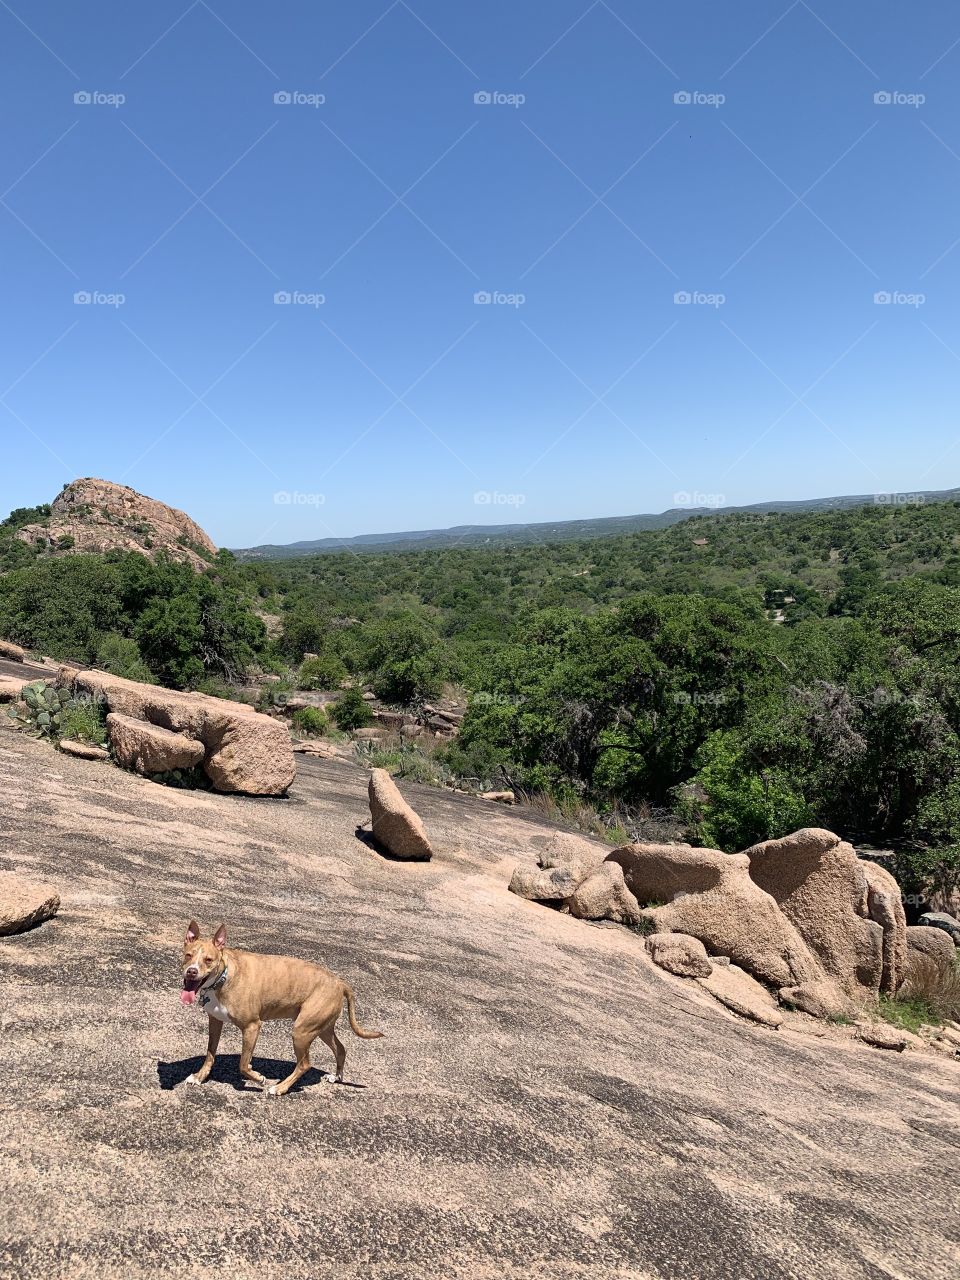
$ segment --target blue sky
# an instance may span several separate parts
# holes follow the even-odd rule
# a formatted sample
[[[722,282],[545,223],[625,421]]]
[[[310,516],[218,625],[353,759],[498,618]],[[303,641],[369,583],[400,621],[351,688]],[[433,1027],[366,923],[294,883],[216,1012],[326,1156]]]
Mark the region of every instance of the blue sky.
[[[960,483],[960,226],[960,9],[941,0],[917,8],[883,0],[649,4],[556,0],[546,3],[355,0],[352,4],[182,0],[159,6],[3,0],[0,19],[4,56],[0,229],[6,325],[0,353],[0,419],[4,438],[0,509],[47,500],[77,474],[112,478],[189,511],[222,546],[484,522],[552,520],[659,510],[688,501],[727,502],[950,487]]]

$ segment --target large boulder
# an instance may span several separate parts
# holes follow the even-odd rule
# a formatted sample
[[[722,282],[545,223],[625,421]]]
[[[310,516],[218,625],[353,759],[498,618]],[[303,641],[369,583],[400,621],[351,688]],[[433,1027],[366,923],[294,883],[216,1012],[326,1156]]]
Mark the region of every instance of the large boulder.
[[[123,767],[141,774],[153,774],[192,768],[201,763],[205,755],[205,749],[201,741],[145,721],[113,712],[108,714],[106,723],[115,759]]]
[[[0,935],[9,935],[25,931],[53,917],[60,908],[60,896],[51,886],[31,881],[14,872],[2,872],[0,876]]]
[[[368,791],[372,822],[372,834],[376,840],[397,858],[426,860],[432,857],[432,849],[420,818],[403,798],[392,777],[384,768],[374,768],[371,774]]]
[[[783,1018],[769,992],[759,983],[735,964],[715,966],[708,976],[697,978],[700,985],[733,1012],[774,1029],[782,1024]]]
[[[869,861],[860,862],[867,881],[867,909],[870,919],[882,927],[882,970],[880,986],[881,993],[894,996],[904,978],[907,958],[907,927],[902,894],[899,883],[884,867]]]
[[[736,964],[776,988],[822,979],[822,971],[797,931],[770,896],[750,879],[750,861],[744,854],[726,854],[716,850],[695,848],[684,844],[632,844],[615,850],[607,859],[622,866],[627,886],[642,906],[654,905],[644,914],[653,920],[657,932],[687,933],[701,940],[711,954],[729,957]]]
[[[646,947],[653,962],[668,971],[679,976],[694,978],[709,977],[713,967],[703,943],[693,936],[677,933],[658,933],[647,936]]]
[[[509,885],[509,891],[528,900],[554,903],[565,902],[577,889],[580,880],[570,870],[563,868],[546,869],[538,867],[519,866],[514,869]]]
[[[745,851],[751,880],[772,897],[827,973],[850,998],[878,998],[884,971],[884,927],[868,917],[869,886],[864,868],[853,847],[828,830],[806,828],[785,837],[763,842]]]
[[[949,933],[944,930],[926,925],[907,926],[906,932],[907,954],[907,967],[913,957],[920,957],[940,965],[953,963],[956,952],[956,947]]]
[[[139,683],[101,672],[61,668],[61,680],[76,691],[104,701],[109,712],[141,720],[204,744],[204,770],[217,790],[262,795],[283,795],[295,778],[295,765],[289,733],[282,722],[257,712],[244,704],[196,693],[187,693]]]
[[[568,904],[571,914],[576,917],[588,920],[608,920],[623,924],[638,924],[641,917],[640,908],[636,898],[626,885],[622,868],[618,863],[604,862],[581,882],[569,899]]]
[[[0,639],[0,658],[9,661],[21,663],[25,661],[26,657],[26,651],[20,646],[12,642]]]
[[[32,681],[23,678],[0,675],[0,702],[16,702],[20,698],[23,688]]]
[[[538,865],[545,869],[563,869],[570,872],[579,883],[604,863],[609,851],[609,847],[572,833],[556,832],[548,836],[545,844],[537,854]]]
[[[938,929],[944,932],[951,938],[955,945],[960,945],[960,922],[954,917],[944,912],[927,912],[920,916],[918,924]]]

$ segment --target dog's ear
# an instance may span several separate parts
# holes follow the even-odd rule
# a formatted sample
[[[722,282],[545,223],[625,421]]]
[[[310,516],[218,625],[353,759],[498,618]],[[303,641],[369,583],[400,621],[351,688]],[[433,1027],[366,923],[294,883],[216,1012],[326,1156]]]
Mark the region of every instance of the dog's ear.
[[[190,943],[196,941],[200,936],[200,927],[195,920],[191,920],[187,928],[185,938],[185,943]]]
[[[226,929],[225,924],[221,923],[213,936],[213,941],[216,946],[221,949],[225,946],[226,938]]]

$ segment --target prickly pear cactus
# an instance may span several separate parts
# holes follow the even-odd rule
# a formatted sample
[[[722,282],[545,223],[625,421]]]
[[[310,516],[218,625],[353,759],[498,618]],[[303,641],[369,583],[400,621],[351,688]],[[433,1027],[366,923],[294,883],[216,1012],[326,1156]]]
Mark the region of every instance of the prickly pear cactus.
[[[64,711],[71,701],[68,694],[42,682],[38,681],[27,685],[21,691],[20,700],[10,708],[8,715],[17,722],[24,731],[34,737],[49,736],[58,738]]]

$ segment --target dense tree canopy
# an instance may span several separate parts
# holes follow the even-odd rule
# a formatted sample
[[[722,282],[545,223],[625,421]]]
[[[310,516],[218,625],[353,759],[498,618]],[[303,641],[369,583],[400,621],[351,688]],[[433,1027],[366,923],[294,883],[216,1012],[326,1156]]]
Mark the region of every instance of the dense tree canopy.
[[[0,579],[0,633],[40,651],[185,688],[238,679],[249,666],[300,676],[309,687],[340,685],[347,677],[370,682],[384,700],[398,704],[422,703],[451,683],[463,688],[470,704],[461,736],[448,750],[449,764],[464,775],[606,804],[665,807],[681,817],[693,836],[728,849],[811,822],[911,848],[960,849],[960,504],[869,506],[838,512],[700,517],[661,531],[552,545],[312,556],[297,560],[237,562],[226,552],[203,574],[164,559],[122,554],[57,556],[15,543],[14,533],[36,513],[19,511],[0,529],[0,553],[8,570]]]

